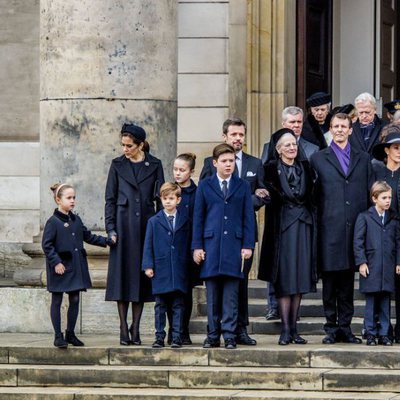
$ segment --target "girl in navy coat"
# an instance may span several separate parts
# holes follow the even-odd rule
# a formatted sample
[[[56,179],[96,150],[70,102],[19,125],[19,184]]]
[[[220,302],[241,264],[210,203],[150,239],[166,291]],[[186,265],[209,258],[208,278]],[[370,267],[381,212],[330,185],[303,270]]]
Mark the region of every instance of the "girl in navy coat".
[[[359,269],[360,275],[360,291],[365,294],[366,302],[364,323],[367,336],[367,345],[376,345],[376,338],[379,334],[379,342],[385,345],[392,345],[389,335],[390,317],[390,297],[395,288],[395,272],[400,275],[400,227],[398,218],[395,211],[390,208],[392,189],[385,181],[378,181],[371,187],[371,197],[375,205],[368,210],[360,214],[356,220],[354,236],[354,246],[355,262]],[[374,309],[379,312],[380,327],[378,332]]]
[[[181,188],[175,183],[167,182],[160,188],[160,195],[164,210],[159,211],[155,216],[149,219],[146,232],[142,265],[143,272],[152,280],[152,291],[155,296],[155,318],[156,340],[153,344],[154,348],[164,347],[166,316],[169,309],[172,315],[172,342],[171,347],[177,348],[182,346],[182,330],[184,307],[184,296],[188,291],[188,266],[190,258],[190,224],[187,215],[177,210],[177,206],[181,200]]]
[[[43,234],[42,247],[46,257],[47,288],[52,294],[50,314],[55,334],[54,346],[65,349],[69,343],[75,346],[81,346],[85,345],[76,336],[74,332],[79,309],[79,292],[91,287],[91,283],[86,256],[86,252],[83,246],[84,241],[93,245],[104,247],[112,242],[103,237],[92,234],[83,224],[79,216],[72,213],[75,203],[75,192],[72,186],[65,184],[56,184],[51,187],[58,207],[46,223]],[[61,316],[60,312],[63,296],[63,292],[67,292],[69,296],[69,302],[67,327],[65,340],[61,330]]]

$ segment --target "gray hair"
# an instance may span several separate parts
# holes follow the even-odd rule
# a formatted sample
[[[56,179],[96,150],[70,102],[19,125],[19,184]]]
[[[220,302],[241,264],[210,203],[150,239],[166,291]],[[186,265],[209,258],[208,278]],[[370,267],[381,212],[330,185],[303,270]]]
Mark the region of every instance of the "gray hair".
[[[288,118],[289,115],[293,115],[292,116],[300,114],[302,115],[302,119],[304,117],[304,113],[302,109],[296,106],[290,106],[283,109],[282,114],[282,122],[285,122]]]
[[[375,97],[369,93],[367,92],[365,92],[360,94],[355,98],[354,103],[356,107],[358,103],[362,103],[367,102],[371,104],[375,109],[377,108],[376,101]]]
[[[291,133],[287,132],[288,133],[285,133],[281,136],[276,144],[275,148],[279,155],[279,149],[281,148],[282,144],[283,141],[288,137],[292,138],[292,139],[296,140],[295,136]],[[293,115],[297,115],[299,113],[297,113]],[[297,141],[296,142],[297,144]]]

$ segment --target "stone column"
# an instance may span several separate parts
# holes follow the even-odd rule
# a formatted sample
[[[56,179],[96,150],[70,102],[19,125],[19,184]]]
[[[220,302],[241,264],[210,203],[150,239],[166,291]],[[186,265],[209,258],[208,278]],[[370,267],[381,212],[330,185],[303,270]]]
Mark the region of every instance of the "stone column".
[[[54,182],[68,182],[75,186],[77,193],[77,203],[76,210],[90,230],[104,231],[104,194],[107,175],[111,160],[121,154],[119,134],[123,122],[133,122],[143,127],[147,132],[152,154],[161,159],[167,176],[171,176],[172,162],[176,152],[177,101],[177,0],[171,0],[52,0],[41,0],[40,5],[40,142],[41,154],[40,177],[40,218],[42,227],[56,206],[49,188]],[[18,271],[13,278],[18,284],[45,285],[44,260],[34,259],[29,268]],[[107,262],[106,251],[88,246],[94,286],[104,286]],[[40,255],[40,244],[38,239],[34,244],[25,246],[25,251],[34,258]]]

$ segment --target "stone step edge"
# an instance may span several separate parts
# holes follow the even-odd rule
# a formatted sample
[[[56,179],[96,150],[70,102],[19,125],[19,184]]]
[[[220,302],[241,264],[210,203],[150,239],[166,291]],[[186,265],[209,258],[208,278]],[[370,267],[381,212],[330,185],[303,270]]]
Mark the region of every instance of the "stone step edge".
[[[109,400],[133,399],[152,399],[159,400],[160,398],[181,400],[190,398],[197,399],[211,400],[216,399],[263,399],[268,400],[272,399],[291,400],[323,399],[330,400],[332,399],[339,400],[361,399],[366,400],[400,400],[400,395],[395,393],[387,392],[345,392],[341,393],[335,392],[295,391],[289,391],[286,393],[276,390],[243,390],[221,389],[157,389],[153,388],[149,389],[125,388],[98,388],[76,387],[71,388],[61,387],[0,387],[0,398],[4,395],[12,396],[11,399],[31,400],[32,396],[45,396],[49,400],[53,394],[59,400],[87,400],[89,395],[91,400],[99,399],[100,400]]]

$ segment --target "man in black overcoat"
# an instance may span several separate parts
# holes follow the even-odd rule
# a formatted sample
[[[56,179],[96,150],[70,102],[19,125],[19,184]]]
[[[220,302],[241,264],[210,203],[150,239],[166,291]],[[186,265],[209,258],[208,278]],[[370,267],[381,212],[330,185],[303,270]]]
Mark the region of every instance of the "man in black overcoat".
[[[264,184],[264,170],[261,160],[244,152],[243,147],[247,130],[246,125],[240,118],[228,118],[223,124],[222,133],[222,140],[233,147],[236,153],[236,163],[235,172],[241,178],[249,182],[252,195],[253,208],[256,213],[264,204],[269,201],[269,196]],[[243,273],[245,278],[240,281],[239,289],[237,335],[236,341],[238,344],[251,345],[256,345],[256,341],[247,334],[247,326],[249,325],[248,304],[248,276],[251,268],[253,256],[249,259],[245,260]],[[212,157],[208,157],[204,160],[204,164],[200,176],[200,180],[209,176],[213,175],[216,171],[212,161]],[[255,222],[256,230],[256,240],[257,238],[257,225]]]
[[[349,137],[352,131],[350,117],[346,114],[340,113],[333,116],[331,122],[331,129],[333,140],[330,146],[311,156],[311,165],[316,172],[315,195],[317,210],[318,231],[317,238],[318,268],[322,276],[323,290],[323,304],[326,321],[324,328],[327,335],[323,338],[323,343],[332,344],[338,341],[350,343],[361,343],[361,339],[354,336],[350,327],[354,311],[353,295],[354,289],[354,277],[355,267],[353,249],[353,242],[354,224],[359,213],[366,210],[369,204],[369,191],[372,181],[372,176],[370,158],[368,154],[353,147],[349,142]]]

